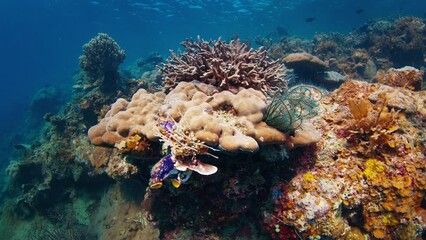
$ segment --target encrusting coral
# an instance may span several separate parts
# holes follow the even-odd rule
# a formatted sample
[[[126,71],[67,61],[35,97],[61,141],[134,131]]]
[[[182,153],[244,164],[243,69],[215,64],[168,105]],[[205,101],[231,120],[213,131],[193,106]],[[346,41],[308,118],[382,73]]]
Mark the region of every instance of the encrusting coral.
[[[352,80],[345,83],[328,97],[324,97],[319,105],[321,115],[313,119],[314,124],[321,132],[323,136],[311,156],[316,163],[309,169],[302,168],[289,183],[282,183],[277,186],[283,193],[277,202],[276,213],[270,224],[292,227],[302,236],[307,238],[330,237],[334,239],[358,239],[368,237],[372,239],[414,239],[426,228],[426,221],[420,217],[424,209],[423,201],[426,188],[426,163],[424,139],[425,133],[420,119],[425,119],[425,92],[415,92],[402,88],[394,88],[378,84],[371,84]],[[422,100],[412,102],[406,101],[405,104],[414,104],[412,112],[407,112],[403,106],[397,109],[389,105],[392,91],[396,91],[408,98]],[[391,91],[381,91],[384,87]]]
[[[402,68],[396,69],[392,68],[387,71],[388,72],[380,71],[375,75],[375,80],[380,83],[395,87],[404,87],[411,90],[417,90],[417,91],[422,89],[424,70],[419,70],[413,67],[407,66]]]
[[[251,88],[266,93],[279,90],[286,87],[287,82],[283,80],[284,72],[283,65],[278,61],[269,61],[267,58],[267,52],[261,48],[257,50],[249,49],[247,45],[237,40],[226,43],[220,39],[216,41],[203,41],[199,37],[197,41],[187,40],[180,44],[186,49],[183,53],[176,54],[172,51],[171,56],[163,66],[158,69],[164,74],[165,86],[166,90],[170,90],[175,87],[178,83],[183,81],[188,82],[195,80],[217,87],[219,91],[226,90],[233,92],[238,92],[238,87]]]

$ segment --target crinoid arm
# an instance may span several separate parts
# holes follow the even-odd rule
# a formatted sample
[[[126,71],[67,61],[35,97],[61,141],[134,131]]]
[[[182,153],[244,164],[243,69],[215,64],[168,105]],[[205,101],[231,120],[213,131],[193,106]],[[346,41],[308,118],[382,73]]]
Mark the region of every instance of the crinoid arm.
[[[300,127],[304,120],[311,118],[317,115],[318,112],[317,107],[317,101],[319,101],[321,97],[321,90],[313,86],[307,85],[298,85],[289,89],[283,93],[276,93],[272,96],[272,100],[268,106],[264,116],[264,120],[268,125],[288,134],[293,132],[296,128]]]

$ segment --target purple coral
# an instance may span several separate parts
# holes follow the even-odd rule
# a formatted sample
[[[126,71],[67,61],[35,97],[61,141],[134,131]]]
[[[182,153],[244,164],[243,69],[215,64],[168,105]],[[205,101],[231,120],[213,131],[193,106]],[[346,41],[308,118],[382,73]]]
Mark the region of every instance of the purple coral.
[[[198,41],[190,40],[186,40],[180,44],[186,49],[182,54],[180,53],[176,54],[172,51],[170,56],[165,64],[158,69],[164,74],[165,86],[166,90],[172,89],[181,81],[189,82],[195,80],[218,87],[221,90],[236,91],[240,87],[257,89],[265,93],[273,91],[278,91],[287,86],[287,82],[283,79],[284,73],[284,66],[278,61],[271,61],[267,60],[267,52],[261,48],[257,50],[249,49],[247,45],[237,40],[226,43],[220,39],[216,41],[205,41],[198,38]]]
[[[150,187],[153,188],[160,188],[162,185],[162,181],[168,177],[172,172],[175,168],[174,163],[175,165],[175,160],[172,155],[168,155],[164,157],[152,167],[151,172],[151,177],[149,183]]]

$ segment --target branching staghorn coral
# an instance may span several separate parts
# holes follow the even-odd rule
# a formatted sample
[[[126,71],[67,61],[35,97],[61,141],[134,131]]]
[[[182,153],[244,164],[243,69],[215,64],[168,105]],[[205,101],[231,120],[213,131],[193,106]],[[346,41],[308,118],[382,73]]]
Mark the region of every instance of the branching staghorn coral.
[[[163,66],[158,68],[164,75],[164,86],[168,91],[176,86],[181,81],[190,82],[195,80],[218,87],[219,91],[228,90],[235,93],[239,87],[252,88],[262,91],[263,93],[279,91],[287,87],[287,82],[283,79],[284,73],[284,66],[278,61],[267,61],[267,52],[261,48],[257,50],[248,49],[247,45],[237,40],[229,43],[223,42],[220,38],[216,41],[212,40],[208,41],[201,40],[199,36],[197,41],[191,40],[186,40],[180,44],[186,49],[183,53],[178,52],[177,54],[171,51],[171,55]]]
[[[302,124],[304,120],[314,117],[317,113],[317,102],[321,96],[321,91],[315,87],[307,85],[298,85],[289,89],[284,94],[275,94],[272,99],[271,103],[268,105],[267,110],[264,116],[264,121],[270,126],[280,130],[285,133],[291,133]]]

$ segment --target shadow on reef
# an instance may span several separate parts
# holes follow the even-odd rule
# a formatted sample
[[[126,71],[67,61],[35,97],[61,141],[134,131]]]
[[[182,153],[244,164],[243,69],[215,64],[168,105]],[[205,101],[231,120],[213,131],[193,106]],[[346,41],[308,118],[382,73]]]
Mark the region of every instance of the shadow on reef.
[[[247,238],[252,239],[270,239],[269,233],[262,227],[264,211],[268,208],[272,209],[270,191],[271,186],[278,181],[289,181],[294,175],[290,169],[292,164],[290,159],[276,159],[277,162],[265,162],[260,154],[253,155],[249,154],[240,154],[233,156],[219,155],[219,160],[214,160],[215,165],[222,170],[211,176],[191,175],[191,181],[177,189],[170,183],[165,184],[161,190],[149,189],[141,206],[152,216],[152,223],[157,225],[161,229],[161,239],[174,239],[182,234],[190,229],[192,233],[191,237],[202,236],[220,236],[227,239]]]

